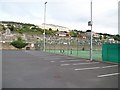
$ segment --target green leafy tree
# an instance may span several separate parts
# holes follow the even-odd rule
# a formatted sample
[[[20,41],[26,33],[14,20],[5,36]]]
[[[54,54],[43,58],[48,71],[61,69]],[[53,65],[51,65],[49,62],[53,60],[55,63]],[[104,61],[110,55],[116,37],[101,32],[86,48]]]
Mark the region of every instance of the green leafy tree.
[[[120,41],[120,35],[115,35],[112,37],[116,40]]]
[[[21,49],[28,45],[28,43],[25,43],[24,40],[23,41],[21,37],[18,37],[16,41],[15,39],[12,43],[11,41],[11,45],[12,45],[16,48]]]
[[[13,25],[10,25],[8,28],[12,31],[16,30],[15,29]]]
[[[100,36],[99,39],[102,40],[102,36]]]
[[[70,36],[75,37],[77,37],[77,32],[73,31],[71,31],[70,34]]]

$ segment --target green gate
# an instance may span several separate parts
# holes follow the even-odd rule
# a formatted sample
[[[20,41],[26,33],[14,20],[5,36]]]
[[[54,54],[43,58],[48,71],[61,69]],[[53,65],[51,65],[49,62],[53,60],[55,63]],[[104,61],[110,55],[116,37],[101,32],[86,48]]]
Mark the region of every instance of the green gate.
[[[103,44],[102,47],[102,60],[107,62],[111,62],[120,63],[120,54],[119,56],[120,50],[120,44]]]

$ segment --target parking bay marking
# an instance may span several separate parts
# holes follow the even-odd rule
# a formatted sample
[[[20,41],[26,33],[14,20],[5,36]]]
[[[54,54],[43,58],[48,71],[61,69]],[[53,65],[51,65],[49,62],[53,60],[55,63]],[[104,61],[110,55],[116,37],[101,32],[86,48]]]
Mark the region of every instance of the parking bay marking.
[[[81,63],[69,64],[61,64],[61,66],[65,66],[72,65],[81,65],[92,64],[96,64],[100,62],[94,62],[92,63]]]
[[[93,67],[87,68],[83,68],[73,69],[77,71],[88,70],[99,69],[103,69],[108,68],[117,67],[119,65],[113,65],[109,66],[99,67]]]
[[[113,65],[111,66],[105,66],[101,68],[106,68],[115,67],[119,65]]]
[[[71,64],[74,65],[79,65],[90,64],[96,64],[101,62],[93,62],[91,63],[81,63]]]
[[[54,61],[49,61],[52,62],[56,62]]]
[[[84,61],[82,60],[66,60],[64,61],[58,61],[61,62],[69,62],[80,61]],[[57,62],[57,60],[55,61],[49,61],[52,62]],[[85,60],[87,62],[90,60]]]
[[[113,74],[108,74],[96,76],[100,78],[105,77],[112,76],[120,74],[120,73],[111,73]]]
[[[78,61],[82,61],[84,60],[66,60],[64,61],[59,61],[62,62],[71,62]],[[84,61],[89,61],[90,60],[86,60]]]

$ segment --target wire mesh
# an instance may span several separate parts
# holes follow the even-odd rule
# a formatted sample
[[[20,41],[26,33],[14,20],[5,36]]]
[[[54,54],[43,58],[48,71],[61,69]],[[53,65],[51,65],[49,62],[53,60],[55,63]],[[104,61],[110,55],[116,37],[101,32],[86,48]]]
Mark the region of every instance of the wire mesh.
[[[53,36],[51,37],[47,37],[46,40],[46,51],[51,53],[55,53],[71,56],[75,56],[88,59],[90,58],[90,40],[88,39],[83,39],[85,40],[75,37],[57,37]],[[100,41],[94,40],[93,41],[93,59],[100,60],[102,60],[102,43]]]

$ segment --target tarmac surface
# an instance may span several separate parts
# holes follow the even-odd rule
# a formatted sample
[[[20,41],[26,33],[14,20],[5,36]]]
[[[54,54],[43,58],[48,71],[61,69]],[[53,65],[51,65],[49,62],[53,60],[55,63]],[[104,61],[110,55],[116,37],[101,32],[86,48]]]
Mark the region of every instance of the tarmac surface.
[[[91,62],[88,60],[83,59],[75,57],[69,56],[60,55],[56,54],[39,51],[14,51],[5,50],[3,51],[2,52],[2,87],[5,88],[118,88],[118,77],[119,73],[118,72],[118,66],[117,64],[113,64],[94,61]]]

